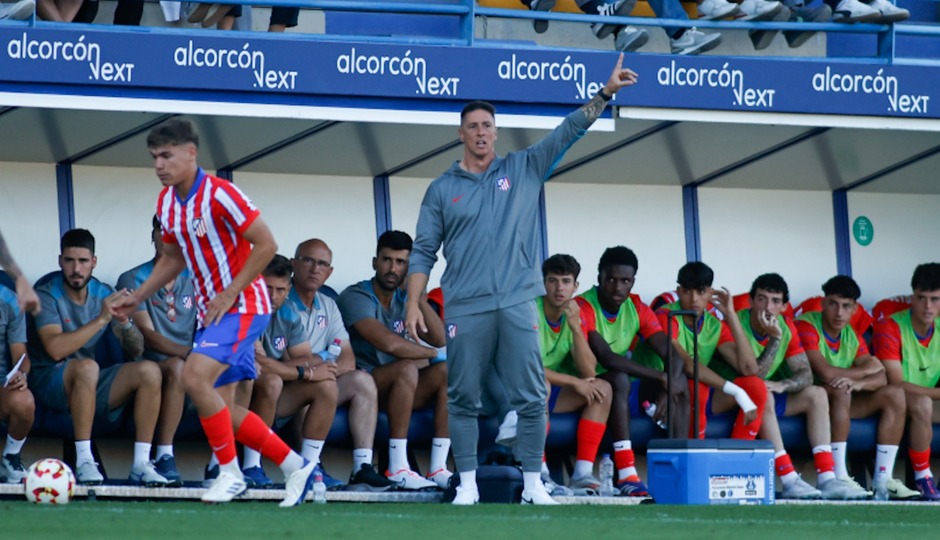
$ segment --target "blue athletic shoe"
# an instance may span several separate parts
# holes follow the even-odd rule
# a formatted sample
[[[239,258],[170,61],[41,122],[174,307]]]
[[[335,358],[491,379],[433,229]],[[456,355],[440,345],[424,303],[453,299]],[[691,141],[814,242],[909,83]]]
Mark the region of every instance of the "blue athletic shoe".
[[[154,463],[154,465],[158,473],[168,480],[167,487],[181,487],[183,483],[177,469],[174,456],[164,455]]]
[[[341,490],[346,486],[343,482],[332,477],[323,469],[322,464],[318,463],[315,467],[314,472],[315,477],[318,473],[322,478],[322,480],[326,487],[327,491],[337,491]]]
[[[915,480],[915,487],[921,494],[921,499],[929,501],[940,501],[940,493],[934,483],[933,478],[929,476]]]
[[[633,481],[627,480],[616,483],[615,489],[619,492],[619,496],[640,497],[649,497],[649,492],[647,486],[640,480]]]
[[[204,480],[202,483],[203,487],[210,488],[220,473],[220,466],[217,464],[213,466],[206,466],[204,474]]]
[[[259,466],[247,468],[242,470],[245,482],[248,488],[257,489],[269,489],[274,487],[274,482],[268,477],[267,477],[263,468]]]

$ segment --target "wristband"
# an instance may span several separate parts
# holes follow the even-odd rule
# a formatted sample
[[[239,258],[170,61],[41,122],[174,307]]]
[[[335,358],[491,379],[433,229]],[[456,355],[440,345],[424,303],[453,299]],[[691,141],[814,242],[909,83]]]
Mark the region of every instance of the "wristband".
[[[613,96],[606,93],[603,88],[602,88],[597,91],[596,95],[600,96],[604,101],[608,101],[609,102],[612,98]]]
[[[722,389],[724,393],[733,397],[740,408],[745,412],[749,412],[756,409],[756,406],[744,390],[730,381],[726,381]]]
[[[304,368],[301,366],[296,366],[297,371],[298,375],[298,380],[303,380],[304,378]]]

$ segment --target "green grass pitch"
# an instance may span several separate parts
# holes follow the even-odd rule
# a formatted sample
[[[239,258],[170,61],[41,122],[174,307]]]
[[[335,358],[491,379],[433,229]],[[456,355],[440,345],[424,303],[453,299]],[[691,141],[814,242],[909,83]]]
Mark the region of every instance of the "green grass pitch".
[[[663,540],[672,538],[785,540],[889,538],[931,538],[936,532],[940,510],[936,505],[849,505],[839,504],[756,506],[661,506],[657,505],[525,507],[518,505],[478,505],[467,509],[443,504],[374,504],[352,503],[307,504],[291,509],[282,509],[272,502],[236,502],[215,507],[195,502],[74,501],[67,506],[39,506],[22,501],[0,500],[0,538],[163,540],[256,538],[266,540],[292,539],[459,540],[639,539]]]

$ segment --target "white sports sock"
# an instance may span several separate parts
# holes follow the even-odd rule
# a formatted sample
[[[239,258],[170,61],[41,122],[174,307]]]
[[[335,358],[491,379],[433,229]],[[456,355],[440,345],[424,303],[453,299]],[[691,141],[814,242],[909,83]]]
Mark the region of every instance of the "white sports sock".
[[[293,451],[292,450],[279,466],[286,477],[291,475],[294,472],[300,469],[304,466],[304,458],[299,454]]]
[[[207,468],[210,469],[216,466],[219,466],[220,464],[214,452],[210,454],[210,459],[207,465]]]
[[[76,458],[76,464],[79,465],[86,462],[94,462],[94,457],[91,448],[91,440],[75,440]]]
[[[835,473],[837,477],[843,477],[848,476],[846,461],[847,447],[847,442],[844,441],[840,442],[831,442],[832,454],[835,467]]]
[[[243,456],[243,468],[248,469],[257,467],[261,467],[261,456],[260,452],[245,446]]]
[[[892,478],[897,454],[899,449],[898,445],[887,445],[877,444],[876,449],[875,474],[876,478],[881,475],[885,475],[888,479]]]
[[[523,471],[524,489],[526,491],[532,491],[538,489],[545,490],[544,485],[541,480],[540,473],[538,472]]]
[[[301,455],[306,459],[314,463],[320,463],[320,457],[325,441],[304,438],[302,442],[301,451]]]
[[[164,456],[174,457],[174,447],[171,443],[170,445],[156,445],[155,456],[156,460],[158,460]]]
[[[400,470],[409,468],[407,456],[407,439],[389,439],[389,471],[394,474],[396,472]]]
[[[20,453],[25,442],[26,438],[19,440],[15,439],[10,435],[8,433],[4,451],[4,455],[9,454],[15,455]]]
[[[589,476],[593,474],[594,464],[593,462],[585,460],[578,460],[575,462],[574,469],[572,474],[572,478],[583,478]]]
[[[152,447],[152,443],[142,442],[134,442],[134,465],[144,464],[150,461],[150,454]]]
[[[353,450],[353,473],[358,472],[364,464],[371,466],[373,461],[373,450],[370,448],[361,448]]]
[[[550,474],[550,472],[546,462],[545,463],[544,459],[541,465],[541,473],[544,474]]]
[[[451,446],[451,442],[449,438],[438,438],[436,437],[432,439],[432,443],[429,470],[432,473],[442,469],[447,469],[447,457]]]
[[[464,489],[470,489],[477,490],[476,477],[476,469],[471,471],[465,471],[459,473],[460,481],[460,487]],[[525,472],[524,477],[525,479]]]

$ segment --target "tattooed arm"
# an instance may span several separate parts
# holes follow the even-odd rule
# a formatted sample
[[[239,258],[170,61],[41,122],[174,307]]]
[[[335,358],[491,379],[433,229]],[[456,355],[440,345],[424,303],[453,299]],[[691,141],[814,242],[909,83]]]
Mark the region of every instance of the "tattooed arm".
[[[610,77],[602,89],[597,92],[590,101],[581,107],[581,109],[591,123],[600,117],[606,107],[609,100],[622,88],[635,84],[637,80],[637,74],[633,71],[627,68],[622,67],[624,55],[621,53],[616,63],[613,71]]]
[[[0,264],[15,282],[16,291],[19,305],[21,310],[33,313],[38,313],[40,306],[39,300],[31,285],[22,272],[10,253],[2,233],[0,233]]]
[[[789,378],[778,381],[767,381],[768,389],[777,393],[792,392],[796,392],[805,388],[812,384],[812,373],[808,359],[804,351],[785,359],[786,363],[792,374]]]
[[[758,369],[757,376],[764,379],[767,375],[771,367],[780,344],[780,338],[771,336],[769,339],[768,343],[760,355],[756,358]]]

